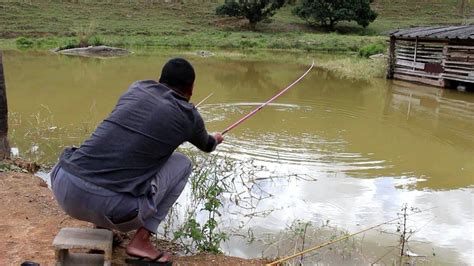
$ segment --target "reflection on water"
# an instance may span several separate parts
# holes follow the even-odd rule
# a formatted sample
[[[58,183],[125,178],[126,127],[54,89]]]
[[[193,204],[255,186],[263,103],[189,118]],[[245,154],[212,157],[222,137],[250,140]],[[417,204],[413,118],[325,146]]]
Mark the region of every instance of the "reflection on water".
[[[277,232],[295,219],[305,219],[317,223],[327,220],[352,232],[360,229],[358,225],[372,225],[394,217],[403,203],[427,210],[425,214],[413,219],[418,224],[429,222],[415,238],[452,251],[444,263],[468,262],[472,257],[473,199],[472,195],[474,168],[474,94],[443,90],[405,83],[380,80],[369,82],[341,79],[325,71],[316,69],[288,93],[228,134],[225,143],[218,148],[221,153],[240,160],[249,159],[280,175],[307,175],[318,181],[291,180],[270,182],[263,180],[259,182],[275,196],[262,203],[259,208],[278,207],[282,211],[276,211],[268,217],[254,220],[252,226],[266,232]],[[110,111],[127,86],[135,80],[155,78],[168,56],[137,55],[124,58],[105,60],[60,56],[43,53],[29,53],[7,52],[4,59],[8,90],[12,143],[19,148],[22,155],[53,163],[64,145],[79,144]],[[196,68],[197,78],[193,101],[198,102],[211,93],[215,95],[199,108],[211,131],[220,131],[289,84],[307,68],[290,62],[285,63],[226,60],[191,57]],[[239,255],[260,255],[250,249],[229,247],[230,252]]]

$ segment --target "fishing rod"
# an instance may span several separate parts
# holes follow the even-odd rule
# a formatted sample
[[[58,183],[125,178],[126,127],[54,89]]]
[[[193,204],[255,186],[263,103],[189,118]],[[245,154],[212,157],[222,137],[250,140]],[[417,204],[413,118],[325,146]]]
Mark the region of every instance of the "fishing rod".
[[[365,232],[381,226],[395,221],[401,219],[399,218],[395,218],[384,222],[370,227],[360,231],[350,234],[341,237],[312,247],[300,252],[294,254],[284,258],[274,261],[270,263],[266,264],[266,266],[273,266],[281,264],[281,263],[305,254],[310,252],[341,241],[347,239],[351,237]]]
[[[267,101],[261,105],[256,108],[252,111],[237,121],[226,128],[221,134],[223,135],[225,134],[249,118],[262,109],[267,105],[283,94],[300,81],[309,73],[314,66],[314,59],[311,65],[305,73],[296,80]]]
[[[197,104],[194,106],[197,108],[199,106],[214,94],[214,92],[213,92],[210,94],[205,98]]]

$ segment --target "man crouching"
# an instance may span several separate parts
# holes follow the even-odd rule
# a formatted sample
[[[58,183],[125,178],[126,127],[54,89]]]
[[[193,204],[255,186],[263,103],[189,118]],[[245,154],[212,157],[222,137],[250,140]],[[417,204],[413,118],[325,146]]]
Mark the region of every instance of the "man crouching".
[[[97,128],[90,137],[78,148],[65,148],[51,174],[53,191],[57,201],[67,214],[75,218],[93,223],[98,226],[125,232],[138,229],[125,251],[129,255],[160,263],[168,263],[171,259],[170,254],[157,250],[150,241],[150,233],[156,233],[158,226],[181,193],[192,170],[191,161],[184,155],[174,150],[187,140],[204,152],[211,152],[224,140],[220,132],[210,136],[198,111],[189,101],[192,95],[195,77],[194,69],[188,61],[180,58],[170,59],[164,66],[159,81],[151,80],[137,81],[121,96],[113,111]]]

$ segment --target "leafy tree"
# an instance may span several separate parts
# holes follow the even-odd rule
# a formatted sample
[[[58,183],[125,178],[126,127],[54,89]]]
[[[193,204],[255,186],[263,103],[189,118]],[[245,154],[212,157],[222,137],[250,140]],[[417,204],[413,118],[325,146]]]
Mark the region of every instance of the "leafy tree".
[[[300,5],[293,10],[294,13],[305,20],[310,24],[318,24],[330,30],[334,30],[334,26],[340,21],[356,21],[357,23],[365,28],[376,19],[377,13],[371,9],[370,5],[374,0],[302,0]]]
[[[249,22],[250,28],[255,31],[256,24],[261,21],[271,17],[275,14],[277,10],[284,6],[286,0],[226,0],[224,4],[216,8],[216,14],[221,15],[225,15],[235,17],[245,17]]]
[[[9,157],[10,153],[10,149],[7,138],[8,128],[8,111],[7,106],[6,89],[3,69],[2,54],[0,50],[0,160],[4,159]]]

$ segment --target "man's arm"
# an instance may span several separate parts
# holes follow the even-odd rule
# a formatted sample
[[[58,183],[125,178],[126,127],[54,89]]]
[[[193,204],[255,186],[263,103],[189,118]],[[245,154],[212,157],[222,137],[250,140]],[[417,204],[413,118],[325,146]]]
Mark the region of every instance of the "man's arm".
[[[199,114],[197,116],[196,123],[191,137],[188,141],[201,150],[205,152],[211,152],[215,150],[216,146],[222,142],[224,138],[221,133],[216,133],[212,135],[208,134],[203,121]]]

